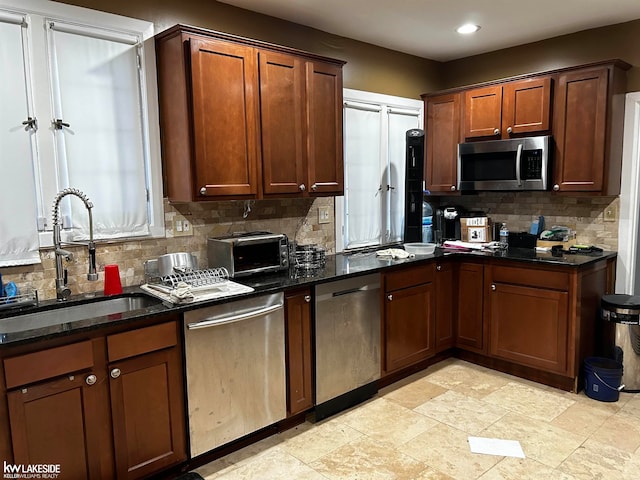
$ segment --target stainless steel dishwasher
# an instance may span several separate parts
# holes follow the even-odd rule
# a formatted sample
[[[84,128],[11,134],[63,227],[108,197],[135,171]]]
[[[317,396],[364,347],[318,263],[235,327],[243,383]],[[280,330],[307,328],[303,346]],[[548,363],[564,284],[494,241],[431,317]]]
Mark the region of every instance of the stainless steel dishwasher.
[[[283,300],[283,294],[279,293],[241,300],[185,312],[184,318],[187,395],[191,456],[194,457],[270,425],[286,417],[285,334]]]
[[[316,285],[315,290],[315,310],[316,396],[315,419],[319,420],[358,403],[374,395],[377,391],[377,380],[381,375],[380,332],[380,277],[377,273]]]

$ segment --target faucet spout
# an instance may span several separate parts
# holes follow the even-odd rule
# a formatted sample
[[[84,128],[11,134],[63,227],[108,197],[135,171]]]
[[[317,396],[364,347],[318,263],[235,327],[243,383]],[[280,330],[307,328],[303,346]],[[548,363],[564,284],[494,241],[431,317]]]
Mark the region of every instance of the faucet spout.
[[[89,239],[88,243],[89,257],[89,270],[87,276],[88,281],[95,281],[99,278],[96,271],[95,244],[93,240],[93,229],[92,212],[93,204],[83,192],[74,188],[68,188],[59,192],[54,199],[52,218],[53,218],[53,239],[56,264],[56,294],[58,301],[63,301],[67,299],[71,293],[67,285],[67,271],[62,264],[63,257],[69,261],[73,259],[72,253],[62,248],[61,231],[61,226],[59,222],[59,205],[61,201],[65,196],[70,195],[76,196],[82,200],[88,212],[89,224]]]

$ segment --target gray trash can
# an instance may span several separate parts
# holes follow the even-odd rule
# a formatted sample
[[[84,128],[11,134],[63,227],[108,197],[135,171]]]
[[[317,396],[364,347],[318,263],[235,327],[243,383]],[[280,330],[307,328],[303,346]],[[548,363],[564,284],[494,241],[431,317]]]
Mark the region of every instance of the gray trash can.
[[[623,364],[622,383],[625,387],[624,391],[639,390],[640,386],[640,296],[619,294],[604,295],[601,300],[601,315],[603,320],[616,323],[615,328],[615,352],[616,360]]]

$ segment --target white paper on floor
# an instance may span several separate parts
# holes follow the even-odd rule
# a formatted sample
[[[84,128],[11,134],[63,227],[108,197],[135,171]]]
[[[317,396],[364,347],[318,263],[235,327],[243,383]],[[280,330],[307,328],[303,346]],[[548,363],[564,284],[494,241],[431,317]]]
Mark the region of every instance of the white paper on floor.
[[[469,445],[472,453],[477,453],[491,455],[525,458],[525,455],[519,442],[514,440],[507,440],[479,437],[473,437],[469,436],[468,439]]]

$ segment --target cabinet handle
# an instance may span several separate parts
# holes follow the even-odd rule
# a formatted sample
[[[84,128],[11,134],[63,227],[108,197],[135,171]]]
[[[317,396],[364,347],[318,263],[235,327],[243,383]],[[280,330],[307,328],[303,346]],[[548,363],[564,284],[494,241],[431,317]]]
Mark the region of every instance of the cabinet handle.
[[[511,134],[513,131],[512,127],[510,125],[507,129],[507,133]]]
[[[119,377],[121,374],[121,370],[117,368],[111,369],[110,376],[115,379]]]
[[[70,127],[70,125],[69,123],[65,123],[62,119],[55,119],[52,121],[52,125],[55,129],[60,130],[62,130],[63,127]]]
[[[498,135],[500,134],[500,130],[497,128],[495,128],[493,133],[495,134],[493,135]]]
[[[205,187],[201,187],[200,192],[201,195],[206,195],[207,193],[207,188]]]
[[[491,290],[494,291],[496,291],[496,285],[494,284],[491,285]]]
[[[442,270],[442,266],[441,265],[437,265],[436,268],[437,271],[441,271]]]
[[[454,185],[453,184],[450,188],[451,191],[455,191],[456,190],[456,186]]]
[[[305,302],[309,303],[311,299],[310,295],[305,295],[304,298]]]
[[[311,187],[312,190],[315,191],[317,190],[318,186],[315,182]]]
[[[305,191],[306,187],[305,184],[301,184],[299,187],[300,192],[301,191]]]
[[[97,382],[97,378],[96,375],[92,374],[86,377],[85,381],[87,385],[93,385]]]
[[[37,119],[33,117],[28,117],[27,120],[22,122],[22,125],[25,125],[25,130],[27,131],[30,129],[34,131],[34,132],[37,131]]]
[[[553,191],[559,191],[560,189],[560,188],[558,184],[554,184],[553,187]]]
[[[393,295],[391,294],[390,293],[387,297],[389,301],[392,301],[393,299]]]

